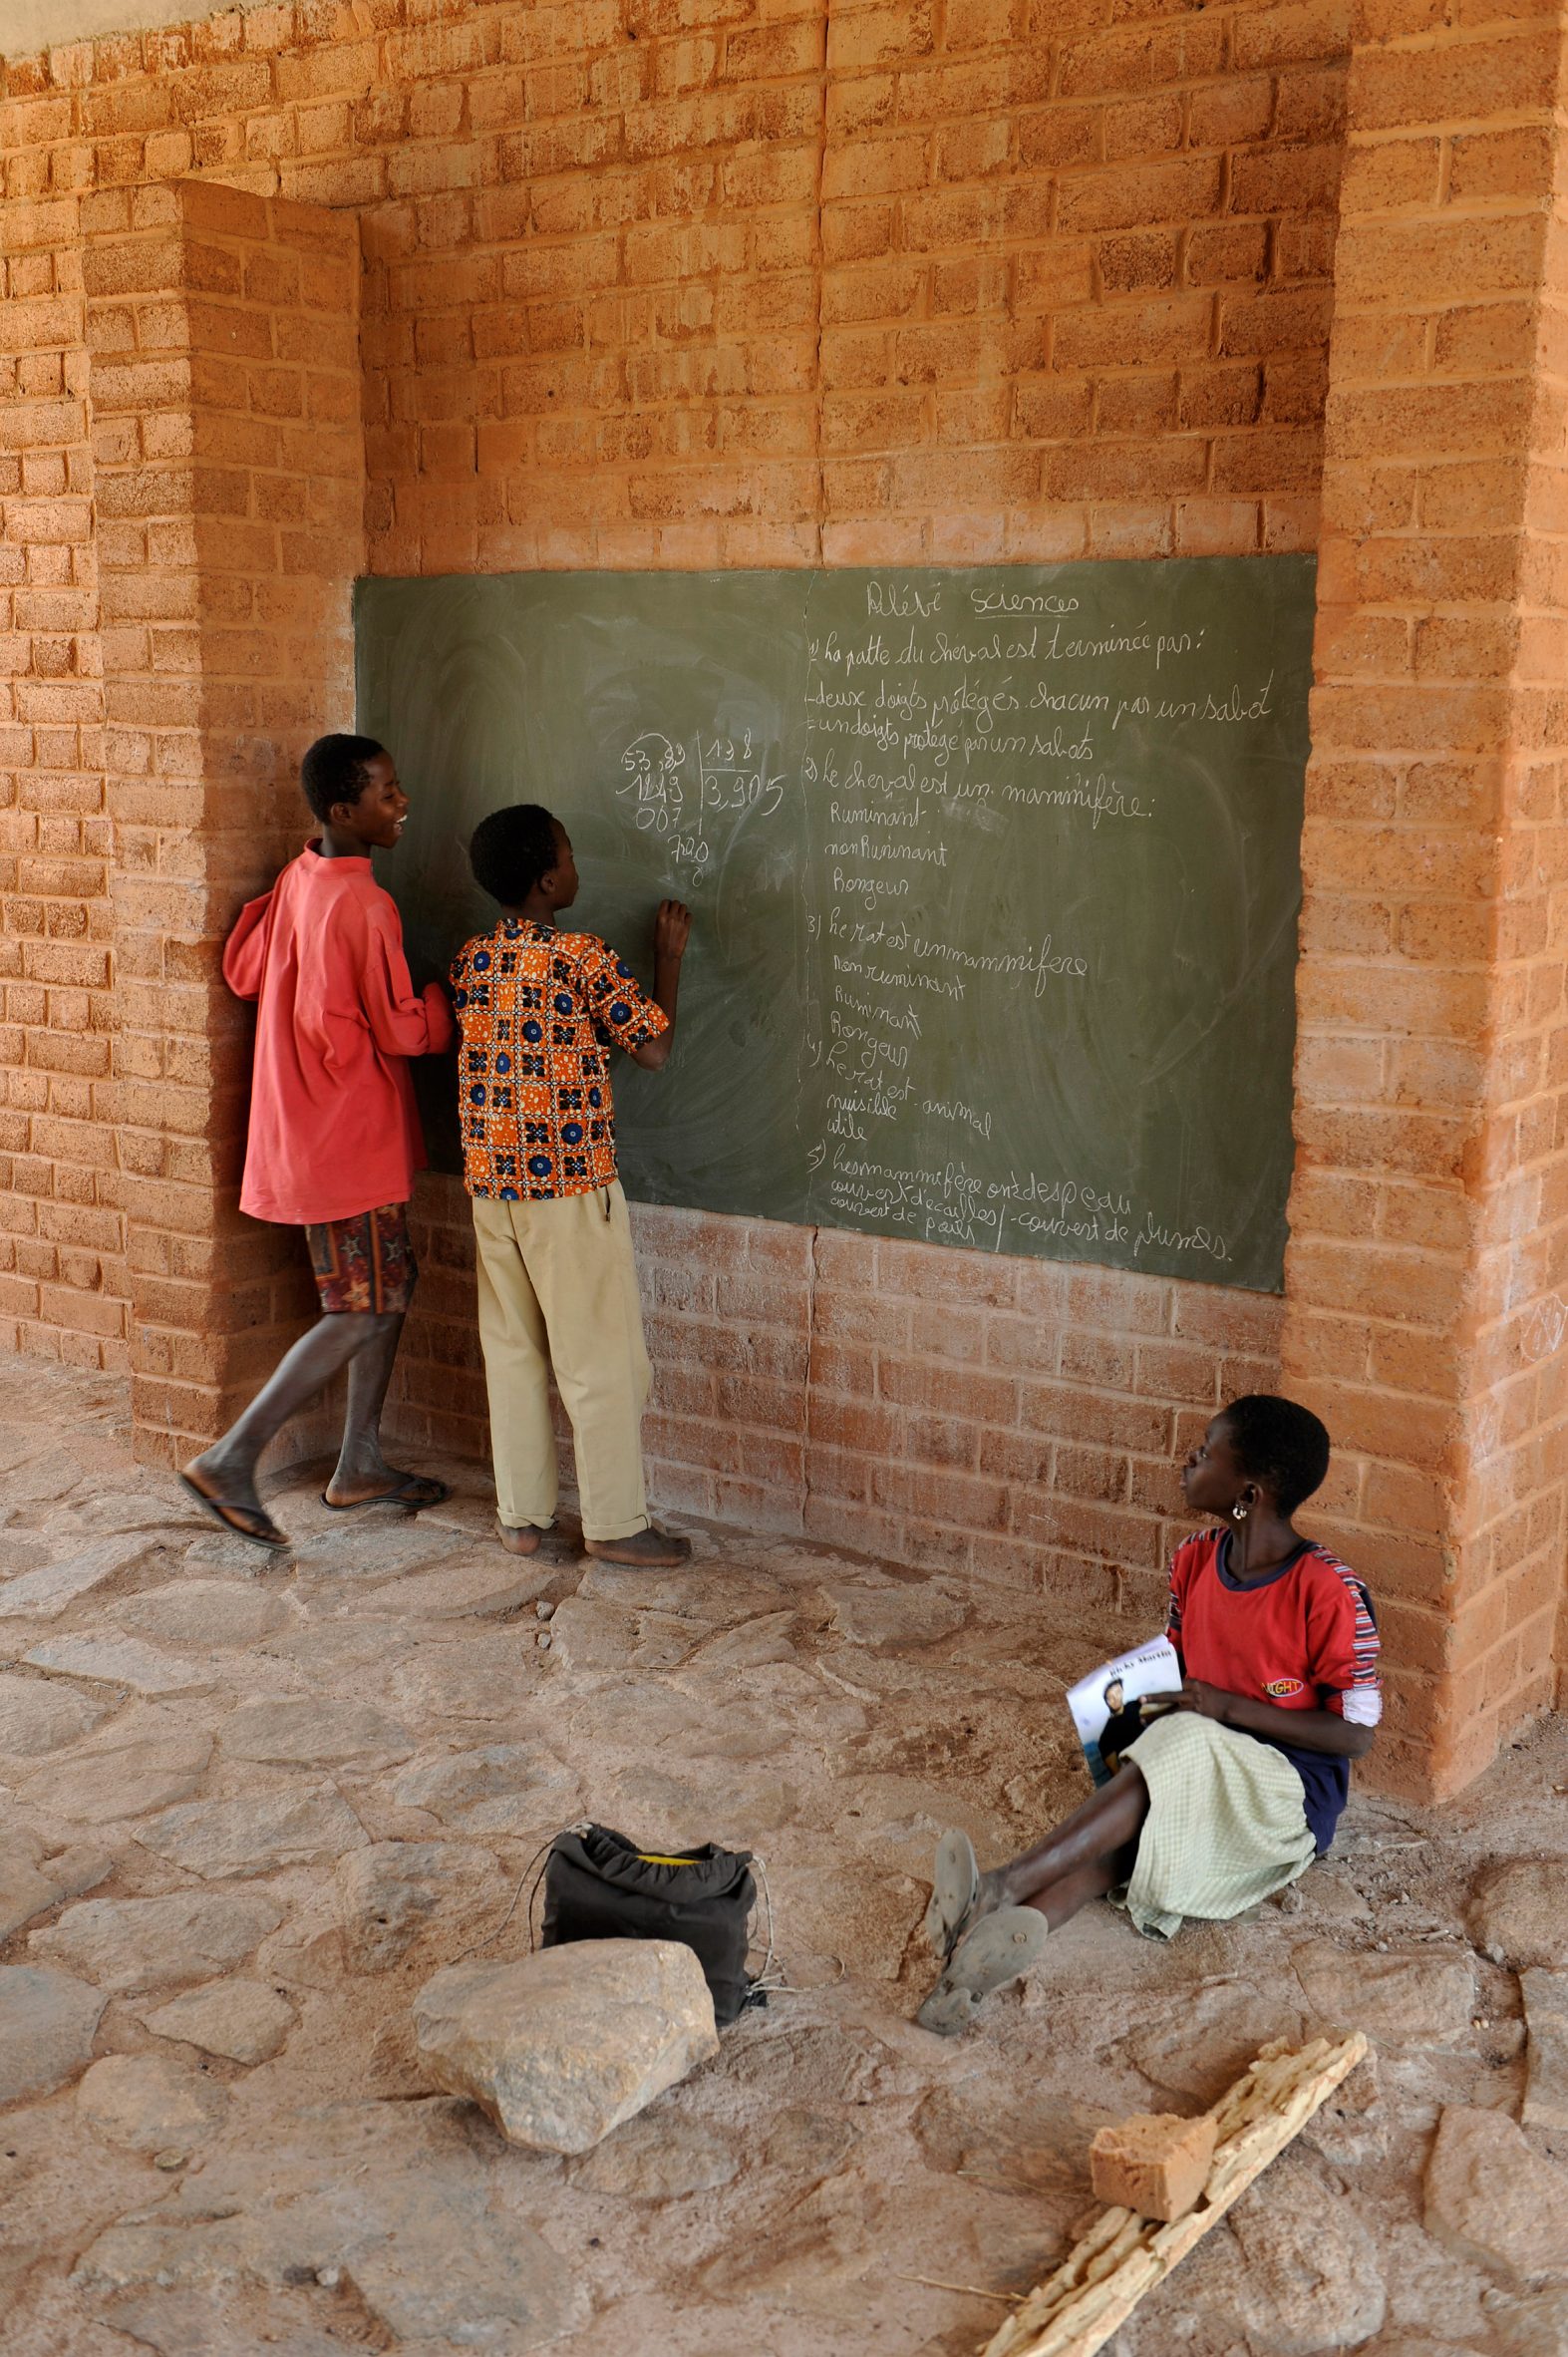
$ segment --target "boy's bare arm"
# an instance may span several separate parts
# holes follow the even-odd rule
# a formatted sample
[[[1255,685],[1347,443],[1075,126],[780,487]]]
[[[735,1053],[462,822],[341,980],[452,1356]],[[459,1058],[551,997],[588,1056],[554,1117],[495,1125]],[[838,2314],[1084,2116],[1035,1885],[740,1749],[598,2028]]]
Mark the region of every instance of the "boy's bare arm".
[[[682,961],[688,944],[692,925],[691,911],[679,901],[668,899],[661,902],[655,919],[655,965],[652,997],[669,1019],[666,1030],[632,1051],[634,1060],[645,1069],[660,1070],[667,1063],[673,1042]]]
[[[1375,1729],[1351,1724],[1334,1711],[1285,1709],[1187,1678],[1171,1707],[1190,1710],[1251,1734],[1333,1756],[1356,1759],[1371,1751]]]

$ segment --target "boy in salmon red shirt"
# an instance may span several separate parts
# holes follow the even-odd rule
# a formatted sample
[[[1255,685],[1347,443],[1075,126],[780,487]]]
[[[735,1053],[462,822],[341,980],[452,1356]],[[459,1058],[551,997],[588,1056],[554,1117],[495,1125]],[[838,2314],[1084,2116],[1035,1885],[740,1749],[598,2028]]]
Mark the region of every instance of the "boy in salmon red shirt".
[[[225,948],[223,975],[236,995],[257,1002],[253,1085],[240,1208],[254,1218],[304,1227],[323,1312],[236,1424],[181,1471],[183,1485],[224,1526],[264,1547],[283,1548],[290,1542],[258,1501],[254,1469],[266,1443],[341,1367],[349,1368],[342,1452],[323,1499],[335,1511],[392,1502],[410,1508],[439,1504],[447,1486],[391,1469],[380,1451],[380,1418],[416,1274],[405,1209],[425,1155],[407,1059],[449,1048],[455,1031],[445,995],[436,982],[416,994],[407,966],[397,906],[373,878],[371,851],[396,847],[409,807],[391,756],[374,740],[339,733],[318,740],[304,756],[300,782],[320,830],[266,895],[244,907]]]
[[[1329,1847],[1348,1796],[1350,1761],[1368,1752],[1381,1714],[1376,1617],[1365,1584],[1326,1547],[1296,1531],[1291,1516],[1323,1483],[1331,1455],[1328,1431],[1306,1408],[1270,1394],[1232,1401],[1189,1454],[1181,1479],[1186,1505],[1219,1520],[1179,1546],[1171,1563],[1167,1629],[1181,1664],[1183,1685],[1135,1739],[1120,1745],[1117,1773],[1032,1852],[982,1875],[966,1836],[949,1832],[938,1849],[926,1929],[946,1968],[918,2018],[943,2036],[965,2028],[985,1996],[1025,1972],[1048,1936],[1095,1896],[1117,1896],[1141,1933],[1169,1939],[1185,1918],[1229,1919],[1295,1879]]]

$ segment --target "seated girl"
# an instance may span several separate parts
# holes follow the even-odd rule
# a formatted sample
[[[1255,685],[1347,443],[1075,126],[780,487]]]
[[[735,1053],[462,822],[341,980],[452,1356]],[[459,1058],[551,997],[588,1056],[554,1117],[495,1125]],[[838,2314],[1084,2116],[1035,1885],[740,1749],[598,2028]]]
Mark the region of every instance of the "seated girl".
[[[1091,1899],[1111,1894],[1145,1935],[1169,1939],[1187,1916],[1219,1920],[1239,1914],[1298,1877],[1329,1848],[1349,1791],[1349,1762],[1369,1752],[1381,1710],[1376,1618],[1364,1583],[1326,1548],[1296,1531],[1291,1516],[1326,1477],[1331,1447],[1323,1424],[1305,1408],[1270,1394],[1239,1398],[1211,1422],[1180,1475],[1185,1505],[1220,1521],[1179,1546],[1171,1563],[1168,1627],[1184,1680],[1171,1708],[1121,1751],[1118,1772],[1035,1849],[981,1875],[967,1836],[950,1831],[939,1845],[925,1931],[946,1967],[917,2019],[942,2036],[964,2029],[986,1995],[1023,1975],[1047,1938]]]

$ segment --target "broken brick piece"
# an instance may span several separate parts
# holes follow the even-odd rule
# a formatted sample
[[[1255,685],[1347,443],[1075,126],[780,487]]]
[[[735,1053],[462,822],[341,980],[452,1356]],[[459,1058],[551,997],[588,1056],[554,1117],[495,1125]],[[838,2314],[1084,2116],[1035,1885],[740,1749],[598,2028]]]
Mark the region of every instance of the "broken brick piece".
[[[1167,2221],[1182,2216],[1194,2203],[1205,2185],[1216,2144],[1216,2121],[1208,2114],[1189,2119],[1173,2115],[1138,2115],[1098,2131],[1091,2148],[1092,2179],[1096,2196],[1108,2205],[1121,2206],[1146,2217]]]

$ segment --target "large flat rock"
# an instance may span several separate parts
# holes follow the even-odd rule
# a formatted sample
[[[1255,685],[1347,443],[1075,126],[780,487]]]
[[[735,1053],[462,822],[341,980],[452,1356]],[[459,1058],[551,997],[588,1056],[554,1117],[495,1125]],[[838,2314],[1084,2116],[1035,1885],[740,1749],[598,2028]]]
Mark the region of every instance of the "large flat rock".
[[[77,2107],[82,2118],[108,2142],[123,2149],[150,2154],[184,2154],[216,2131],[229,2105],[226,2089],[200,2071],[163,2054],[110,2055],[91,2065],[77,2088]]]
[[[1127,2056],[1152,2085],[1209,2104],[1235,2080],[1268,2040],[1283,2036],[1299,2040],[1304,2027],[1301,2005],[1289,1987],[1256,1989],[1227,1978],[1200,1984],[1130,2033],[1124,2042]]]
[[[156,1897],[87,1900],[66,1909],[54,1924],[31,1936],[32,1952],[82,1973],[108,1992],[133,1993],[201,1981],[246,1959],[284,1921],[283,1907],[263,1892],[215,1892],[197,1888]]]
[[[0,1583],[0,1618],[50,1619],[58,1617],[83,1596],[152,1555],[156,1542],[144,1533],[114,1533],[47,1564]]]
[[[181,1547],[205,1524],[199,1510],[186,1494],[158,1481],[150,1486],[94,1489],[72,1502],[70,1512],[72,1522],[82,1529],[120,1533],[136,1530],[157,1533],[160,1543]]]
[[[688,1657],[707,1633],[703,1625],[656,1612],[632,1615],[602,1600],[571,1595],[559,1604],[549,1624],[554,1659],[563,1667],[579,1673],[619,1676],[629,1668],[660,1668],[673,1666]]]
[[[421,2057],[438,2085],[477,2102],[513,2143],[562,2154],[582,2154],[719,2050],[711,1997],[695,1952],[674,1941],[602,1940],[547,1948],[514,1963],[456,1965],[436,1975],[415,2000],[415,2025]]]
[[[40,1867],[43,1846],[37,1836],[18,1828],[0,1831],[0,1942],[62,1897],[61,1889]]]
[[[1500,1860],[1486,1867],[1478,1877],[1470,1902],[1469,1921],[1476,1943],[1493,1959],[1514,1967],[1568,1968],[1568,1856]]]
[[[697,1660],[703,1670],[752,1668],[779,1662],[790,1662],[797,1657],[796,1633],[800,1616],[793,1610],[786,1609],[761,1614],[706,1638]]]
[[[622,2126],[574,2165],[571,2182],[593,2192],[626,2199],[661,2201],[727,2185],[738,2175],[739,2159],[731,2144],[705,2122],[661,2112],[640,2116]]]
[[[418,1722],[430,1717],[504,1723],[516,1715],[522,1690],[521,1662],[524,1647],[532,1648],[528,1627],[508,1628],[435,1645],[428,1643],[395,1664],[388,1686],[393,1707]],[[538,1626],[531,1613],[527,1621]]]
[[[23,1796],[53,1817],[103,1827],[179,1803],[197,1791],[212,1752],[211,1738],[204,1729],[185,1725],[152,1706],[127,1715],[65,1761],[53,1760],[26,1781]]]
[[[933,1580],[876,1584],[864,1580],[823,1588],[838,1633],[851,1643],[871,1648],[930,1644],[957,1631],[968,1617],[968,1606]]]
[[[294,1543],[294,1568],[301,1578],[319,1577],[358,1584],[392,1581],[401,1574],[468,1550],[461,1534],[412,1516],[396,1517],[388,1511],[335,1517],[331,1525],[301,1534]]]
[[[43,1965],[0,1966],[0,2105],[45,2094],[76,2076],[87,2065],[106,1995],[66,1972]]]
[[[103,1696],[89,1696],[47,1677],[0,1671],[0,1756],[27,1758],[43,1756],[77,1743],[103,1721],[112,1706]]]
[[[435,1621],[468,1617],[492,1618],[516,1611],[542,1592],[560,1568],[537,1557],[521,1561],[509,1556],[497,1545],[492,1558],[475,1561],[468,1559],[389,1580],[355,1601],[355,1608]]]
[[[363,1682],[353,1675],[365,1667],[381,1671],[402,1659],[420,1654],[422,1637],[429,1635],[417,1624],[371,1615],[313,1619],[302,1627],[294,1627],[262,1641],[257,1650],[262,1657],[302,1668],[318,1685],[348,1679],[357,1689]]]
[[[189,1803],[162,1811],[137,1829],[137,1839],[155,1854],[208,1879],[264,1873],[280,1866],[337,1856],[368,1842],[366,1831],[333,1786],[325,1785],[295,1791],[269,1792],[232,1800]]]
[[[695,1563],[680,1567],[641,1569],[588,1558],[575,1590],[580,1597],[599,1600],[633,1612],[659,1611],[716,1628],[785,1607],[793,1600],[784,1588],[753,1570],[734,1563]]]
[[[1314,1940],[1293,1948],[1291,1962],[1318,2026],[1360,2028],[1380,2046],[1395,2049],[1419,2048],[1450,2049],[1469,2044],[1476,1997],[1474,1962],[1468,1951],[1441,1953],[1425,1947],[1361,1953],[1344,1950],[1326,1940]]]
[[[0,1940],[4,1939],[43,1911],[96,1885],[112,1868],[112,1858],[98,1844],[89,1843],[52,1852],[39,1835],[26,1827],[14,1826],[8,1831],[0,1831]]]
[[[1568,1974],[1530,1966],[1519,1975],[1527,2028],[1527,2082],[1521,2113],[1523,2125],[1551,2132],[1568,2133]]]
[[[145,2027],[157,2036],[252,2066],[279,2052],[297,2018],[294,2007],[277,1990],[262,1982],[241,1977],[221,1980],[183,1993],[143,2016]]]
[[[792,1726],[794,1719],[809,1722],[810,1712],[797,1712],[794,1698],[738,1691],[734,1673],[724,1672],[697,1681],[703,1690],[696,1695],[647,1679],[640,1686],[634,1713],[629,1711],[621,1685],[603,1679],[581,1690],[571,1704],[571,1732],[599,1758],[629,1749],[642,1759],[685,1768],[693,1760],[747,1761],[777,1758],[784,1733],[855,1734],[865,1727],[863,1710],[854,1700],[807,1680],[817,1720],[815,1728]],[[753,1674],[758,1678],[787,1676],[791,1665],[771,1665]]]
[[[218,1681],[210,1664],[166,1654],[137,1639],[112,1633],[103,1636],[81,1635],[49,1639],[29,1651],[24,1658],[33,1666],[81,1679],[125,1687],[150,1696],[207,1691]]]
[[[500,1875],[494,1855],[488,1850],[461,1843],[387,1842],[347,1853],[337,1867],[338,1910],[345,1957],[352,1970],[377,1973],[394,1967],[435,1920],[457,1945],[457,1928],[487,1907],[498,1925],[512,1891],[512,1880]]]
[[[1497,2357],[1561,2357],[1568,2348],[1568,2290],[1544,2290],[1517,2300],[1497,2293],[1489,2294],[1484,2305]],[[1433,2352],[1433,2357],[1448,2357],[1445,2349]]]
[[[578,1814],[580,1789],[575,1773],[541,1744],[482,1745],[403,1770],[391,1787],[398,1807],[427,1811],[442,1822],[474,1834],[527,1833],[568,1822]]]
[[[185,1579],[149,1591],[120,1603],[115,1617],[121,1626],[159,1645],[190,1646],[200,1649],[247,1646],[285,1626],[293,1616],[286,1598],[250,1580]]]
[[[1325,2357],[1362,2346],[1383,2329],[1389,2301],[1374,2239],[1351,2197],[1334,2191],[1298,2156],[1286,2155],[1268,2171],[1266,2182],[1244,2195],[1230,2215],[1235,2260],[1221,2247],[1218,2266],[1210,2268],[1207,2305],[1233,2318],[1254,2357]]]
[[[518,2357],[558,2340],[587,2321],[588,2302],[567,2258],[513,2211],[494,2204],[494,2157],[476,2152],[469,2130],[444,2098],[436,2103],[319,2106],[297,2119],[277,2119],[267,2146],[212,2151],[176,2198],[138,2221],[113,2224],[85,2249],[70,2279],[74,2293],[107,2322],[125,2321],[160,2349],[171,2317],[192,2314],[207,2337],[178,2344],[179,2357],[210,2357],[256,2346],[243,2327],[255,2294],[335,2276],[368,2312],[389,2344],[437,2353],[468,2349]],[[204,2321],[237,2295],[237,2330],[230,2344],[214,2340]],[[316,2357],[314,2346],[290,2335],[286,2348]]]
[[[1518,2289],[1568,2281],[1568,2173],[1537,2157],[1515,2122],[1499,2111],[1451,2106],[1443,2110],[1425,2174],[1425,2229],[1458,2256],[1484,2268]]]
[[[1,1493],[6,1508],[43,1505],[67,1498],[94,1470],[85,1453],[75,1448],[52,1448],[31,1453],[19,1468],[6,1474]],[[100,1450],[97,1463],[101,1469],[107,1463]]]
[[[411,1757],[417,1745],[406,1727],[368,1703],[318,1696],[258,1700],[241,1706],[222,1724],[220,1746],[227,1757],[253,1762],[328,1767],[350,1764],[366,1769],[393,1766]]]

